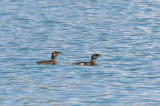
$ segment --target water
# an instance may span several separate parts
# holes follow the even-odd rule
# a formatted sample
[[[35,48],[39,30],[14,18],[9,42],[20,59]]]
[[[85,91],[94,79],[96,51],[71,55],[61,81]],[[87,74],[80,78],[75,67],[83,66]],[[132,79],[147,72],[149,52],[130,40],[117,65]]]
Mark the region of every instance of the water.
[[[160,33],[160,1],[156,0],[78,0],[20,0],[2,0],[0,3],[0,83],[0,106],[32,105],[36,106],[41,105],[68,106],[72,105],[77,106],[81,105],[88,106],[133,106],[137,105],[141,106],[152,105],[160,105],[160,99]],[[60,51],[64,53],[58,56],[58,65],[37,65],[36,61],[46,60],[50,59],[52,51]],[[82,61],[89,61],[92,53],[100,53],[101,55],[97,60],[97,66],[78,66],[72,65],[72,63]]]

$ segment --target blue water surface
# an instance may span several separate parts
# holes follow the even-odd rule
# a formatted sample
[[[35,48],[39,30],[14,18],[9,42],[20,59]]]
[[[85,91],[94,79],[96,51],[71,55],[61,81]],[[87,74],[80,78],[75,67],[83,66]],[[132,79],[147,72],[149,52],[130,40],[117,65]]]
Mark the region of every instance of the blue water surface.
[[[57,106],[139,106],[160,105],[160,0],[78,0],[2,0],[0,3],[0,106],[44,106],[48,105]],[[36,62],[43,60],[50,60],[52,50],[64,52],[58,56],[58,65],[37,65]],[[90,58],[93,53],[98,53],[102,55],[97,60],[97,66],[80,66],[72,65],[72,63],[82,61],[90,61]]]

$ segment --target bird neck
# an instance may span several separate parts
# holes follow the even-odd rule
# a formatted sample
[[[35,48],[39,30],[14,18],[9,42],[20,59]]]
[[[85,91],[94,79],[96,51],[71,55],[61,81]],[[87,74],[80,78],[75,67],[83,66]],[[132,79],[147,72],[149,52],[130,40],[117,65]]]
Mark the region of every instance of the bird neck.
[[[96,59],[91,58],[91,63],[95,65],[96,63]]]
[[[55,65],[57,63],[57,59],[56,56],[52,56],[51,59],[51,60],[55,62]]]

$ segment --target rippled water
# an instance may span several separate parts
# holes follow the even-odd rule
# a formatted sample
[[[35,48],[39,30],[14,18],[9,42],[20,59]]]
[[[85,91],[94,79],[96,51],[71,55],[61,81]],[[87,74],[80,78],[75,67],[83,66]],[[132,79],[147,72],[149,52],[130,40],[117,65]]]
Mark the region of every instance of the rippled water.
[[[2,0],[0,3],[0,71],[0,105],[10,106],[21,105],[49,105],[66,106],[73,105],[98,106],[123,105],[128,106],[132,105],[137,106],[156,105],[160,105],[160,32],[160,0],[78,0],[11,0]],[[58,56],[58,65],[37,65],[36,61],[46,60],[50,59],[52,51],[60,51],[64,53]],[[82,61],[89,61],[92,53],[100,53],[101,55],[97,60],[97,66],[78,66],[72,65],[72,63]]]

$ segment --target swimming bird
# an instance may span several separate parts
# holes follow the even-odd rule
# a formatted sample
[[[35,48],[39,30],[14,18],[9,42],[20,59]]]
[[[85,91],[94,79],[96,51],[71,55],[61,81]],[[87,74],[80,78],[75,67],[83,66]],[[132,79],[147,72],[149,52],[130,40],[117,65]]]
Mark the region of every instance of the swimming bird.
[[[57,51],[53,51],[55,52],[52,52],[51,60],[45,61],[38,61],[37,64],[50,64],[54,65],[57,64],[57,60],[56,57],[62,52]]]
[[[91,59],[91,61],[89,62],[78,62],[73,64],[84,66],[84,65],[91,66],[96,65],[96,59],[101,55],[99,54],[92,54]]]

